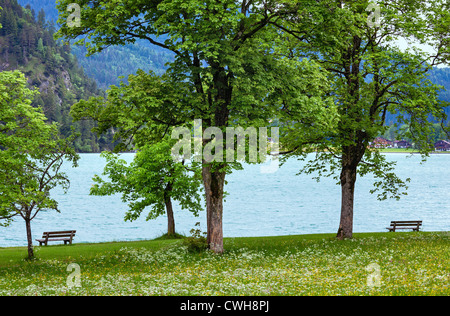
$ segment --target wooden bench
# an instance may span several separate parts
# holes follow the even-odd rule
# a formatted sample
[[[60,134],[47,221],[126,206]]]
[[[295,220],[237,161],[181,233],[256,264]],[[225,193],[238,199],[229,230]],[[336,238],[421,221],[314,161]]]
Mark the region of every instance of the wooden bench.
[[[390,232],[394,232],[399,229],[411,229],[414,231],[419,231],[420,227],[421,225],[422,227],[422,221],[420,220],[416,220],[414,221],[391,221],[390,227],[386,227]]]
[[[66,243],[72,244],[72,241],[75,236],[76,231],[74,230],[70,230],[72,231],[65,231],[45,232],[43,234],[42,239],[36,239],[40,244],[41,247],[44,243],[46,247],[49,241],[64,241],[64,244],[68,244]]]

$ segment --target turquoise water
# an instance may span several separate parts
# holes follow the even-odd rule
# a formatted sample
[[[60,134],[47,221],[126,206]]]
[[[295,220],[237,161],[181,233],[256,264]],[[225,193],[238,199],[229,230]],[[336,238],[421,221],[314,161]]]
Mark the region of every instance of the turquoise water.
[[[340,210],[340,189],[332,178],[324,178],[318,183],[308,175],[295,176],[303,162],[292,159],[274,173],[262,174],[258,165],[249,165],[227,177],[228,183],[226,190],[229,194],[224,205],[224,237],[284,235],[318,233],[335,233],[338,229]],[[39,238],[43,231],[77,229],[76,242],[95,242],[151,239],[166,233],[167,223],[165,216],[151,221],[145,221],[146,213],[135,222],[124,222],[123,218],[128,205],[121,202],[120,195],[105,197],[89,196],[89,189],[93,183],[92,178],[94,174],[101,174],[105,161],[97,154],[82,154],[78,168],[65,167],[71,181],[71,186],[67,194],[55,191],[53,195],[59,202],[61,213],[52,211],[40,213],[32,223],[33,238]],[[398,161],[397,174],[403,178],[411,177],[408,194],[399,201],[392,200],[378,201],[375,195],[370,194],[372,179],[368,177],[357,179],[354,221],[354,232],[380,232],[385,231],[391,220],[423,220],[423,231],[450,231],[450,155],[440,154],[433,155],[422,165],[420,156],[403,154],[387,154],[388,159]],[[20,217],[9,227],[0,227],[0,247],[17,246],[26,246],[25,224]],[[187,211],[182,211],[175,206],[175,219],[177,232],[187,235],[196,222],[200,222],[202,231],[206,230],[205,211],[197,218]],[[128,161],[133,160],[133,154],[123,154],[122,158]]]

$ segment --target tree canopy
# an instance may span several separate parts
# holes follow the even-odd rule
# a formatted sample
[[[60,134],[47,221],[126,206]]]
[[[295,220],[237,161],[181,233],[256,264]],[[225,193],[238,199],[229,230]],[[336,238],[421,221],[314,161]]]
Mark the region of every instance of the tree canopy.
[[[66,0],[59,3],[61,29],[56,34],[60,38],[77,40],[76,43],[87,47],[89,54],[93,54],[113,45],[124,45],[140,39],[172,52],[175,56],[168,69],[168,74],[176,83],[188,85],[190,103],[170,113],[174,119],[169,122],[162,120],[160,116],[168,115],[166,111],[161,111],[148,119],[165,122],[167,126],[181,126],[192,123],[193,119],[201,119],[203,130],[213,126],[224,133],[228,126],[267,126],[268,121],[276,115],[279,103],[266,101],[275,99],[284,91],[290,91],[290,98],[295,99],[305,92],[293,88],[295,82],[308,80],[317,86],[323,83],[309,78],[319,75],[319,66],[303,68],[305,63],[296,62],[277,57],[272,45],[279,34],[273,23],[297,12],[299,6],[307,7],[307,1],[295,3],[272,1],[235,1],[231,0],[211,1],[161,1],[145,2],[137,0],[117,1],[84,1],[81,8],[82,27],[69,27],[66,22],[68,14],[65,10],[70,1]],[[222,214],[225,177],[230,165],[225,162],[202,162],[202,172],[207,208],[208,243],[214,252],[223,252]],[[315,103],[317,99],[305,98],[298,105],[306,108],[298,113],[308,113],[307,107]],[[329,106],[316,106],[322,114],[318,118],[324,117]],[[291,81],[283,80],[287,72],[281,73],[287,68],[293,76]],[[202,145],[206,146],[212,141],[212,137],[202,139]],[[327,126],[318,120],[317,126]],[[152,95],[149,90],[147,98]]]
[[[316,1],[315,6],[307,11],[298,13],[298,18],[292,21],[284,21],[285,29],[292,25],[293,30],[287,32],[286,45],[290,45],[293,59],[308,58],[315,61],[328,71],[328,79],[331,84],[331,94],[338,109],[337,129],[311,145],[303,146],[295,140],[284,144],[292,149],[291,154],[303,156],[308,150],[317,152],[315,160],[309,161],[302,170],[308,173],[316,173],[320,176],[335,176],[342,188],[341,222],[338,232],[338,238],[352,238],[354,189],[357,175],[373,174],[375,178],[373,193],[377,192],[380,199],[389,197],[398,198],[404,193],[407,181],[399,178],[394,172],[395,163],[391,163],[376,149],[368,149],[370,142],[386,130],[386,117],[388,113],[395,114],[398,124],[407,126],[398,137],[411,139],[424,156],[435,148],[432,140],[433,122],[446,122],[445,108],[450,104],[437,98],[441,87],[432,83],[427,76],[433,65],[448,64],[450,57],[450,18],[448,1],[433,1],[433,6],[425,1],[398,0],[394,1],[376,1],[380,14],[379,26],[370,22],[371,15],[368,9],[369,1],[325,1]],[[434,54],[414,47],[405,51],[398,49],[393,41],[403,38],[418,44],[429,44],[436,50]]]

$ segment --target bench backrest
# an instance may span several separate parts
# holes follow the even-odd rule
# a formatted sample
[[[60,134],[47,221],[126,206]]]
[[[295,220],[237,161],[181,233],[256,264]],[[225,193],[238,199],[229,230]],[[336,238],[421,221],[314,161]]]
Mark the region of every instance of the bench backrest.
[[[71,237],[73,238],[75,236],[76,230],[71,230],[73,231],[60,231],[48,232],[44,232],[42,238],[49,238],[66,237]]]
[[[391,226],[420,226],[422,225],[422,221],[421,220],[419,221],[415,220],[417,221],[391,221]]]

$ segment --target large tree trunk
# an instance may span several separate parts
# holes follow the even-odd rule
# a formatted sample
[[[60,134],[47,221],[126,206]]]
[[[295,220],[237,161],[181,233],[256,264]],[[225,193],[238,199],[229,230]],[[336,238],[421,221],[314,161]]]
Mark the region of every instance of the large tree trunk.
[[[215,253],[223,253],[224,250],[223,245],[223,225],[222,221],[223,211],[223,192],[224,188],[225,172],[213,171],[212,172],[210,164],[204,164],[202,168],[202,172],[204,184],[206,199],[207,221],[207,242],[210,250],[211,250]]]
[[[225,169],[226,163],[216,161],[211,163],[203,160],[202,169],[202,174],[205,190],[207,214],[207,241],[210,249],[215,253],[223,253],[223,222],[222,218],[223,214],[223,197],[225,177],[226,174]],[[213,99],[211,95],[209,97],[209,104],[214,110],[213,119],[208,121],[208,126],[214,126],[223,129],[228,126],[229,108],[231,101],[233,88],[229,80],[234,76],[222,66],[214,60],[210,60],[209,63],[213,69],[213,89],[217,91]],[[203,138],[203,147],[209,141]]]
[[[337,234],[337,239],[352,238],[353,228],[353,219],[354,197],[354,193],[356,178],[356,167],[350,166],[343,166],[340,177],[341,183],[341,212],[339,228]]]
[[[366,148],[363,139],[366,132],[358,132],[357,134],[358,140],[355,145],[343,147],[342,166],[340,178],[341,190],[341,210],[340,223],[337,235],[337,239],[352,238],[353,230],[354,200],[355,185],[357,177],[357,168],[364,154]]]
[[[34,258],[34,254],[32,240],[31,224],[31,220],[28,218],[25,219],[26,226],[26,230],[28,246],[28,259],[32,259]]]

